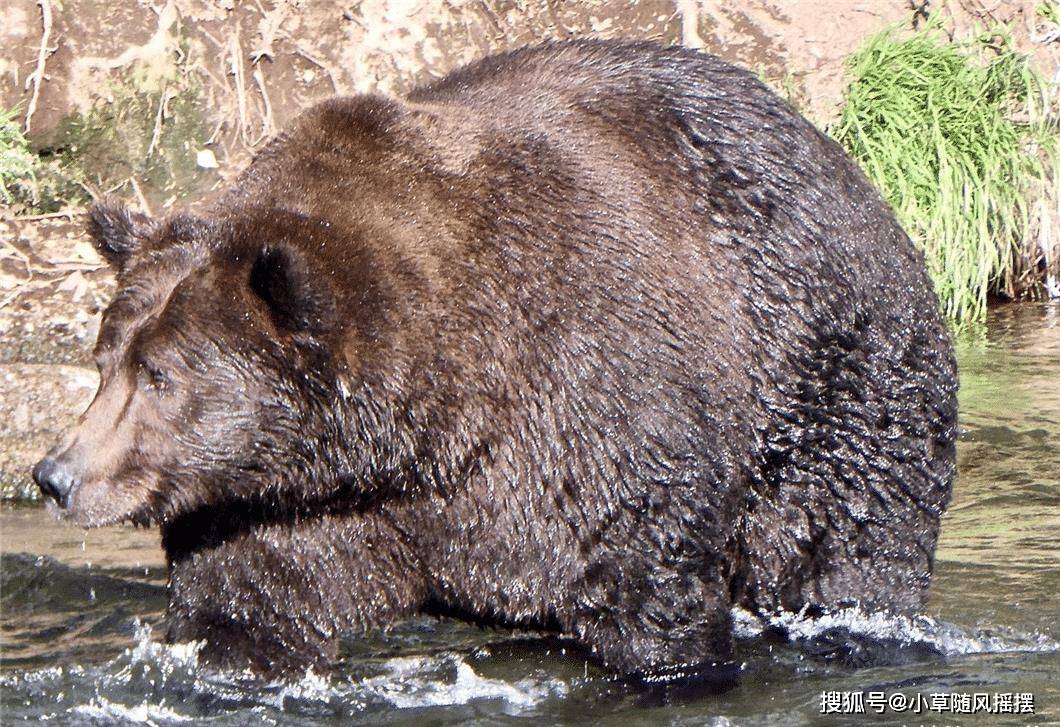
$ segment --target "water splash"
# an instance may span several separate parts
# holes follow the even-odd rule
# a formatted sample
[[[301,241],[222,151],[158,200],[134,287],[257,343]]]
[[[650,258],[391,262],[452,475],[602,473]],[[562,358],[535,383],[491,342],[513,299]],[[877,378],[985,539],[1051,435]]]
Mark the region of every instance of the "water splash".
[[[358,678],[322,676],[310,671],[297,682],[264,684],[245,675],[217,673],[201,668],[198,657],[203,642],[167,645],[152,639],[152,625],[136,621],[131,645],[112,661],[93,666],[55,667],[0,676],[0,687],[34,701],[47,694],[35,716],[48,719],[157,725],[181,723],[209,717],[244,715],[250,711],[263,715],[342,716],[373,707],[405,709],[462,705],[484,701],[495,702],[503,713],[517,716],[548,699],[567,695],[568,684],[541,673],[513,682],[482,676],[457,652],[387,659],[376,664],[369,673]]]
[[[437,656],[394,658],[386,663],[387,673],[366,680],[362,686],[368,693],[381,697],[398,708],[458,705],[480,700],[503,700],[509,714],[532,708],[548,698],[566,696],[568,688],[564,682],[547,678],[526,678],[513,683],[481,676],[458,654],[450,653]],[[450,672],[443,676],[438,672]]]
[[[765,629],[765,625],[761,619],[753,613],[745,609],[738,607],[734,607],[731,612],[733,622],[734,634],[737,639],[747,640],[759,637]]]
[[[162,704],[158,705],[153,705],[146,702],[130,707],[112,702],[104,697],[97,697],[88,704],[76,707],[71,711],[81,716],[105,722],[129,722],[147,725],[154,727],[158,725],[193,721],[192,717],[182,715]]]
[[[204,641],[187,642],[174,644],[166,644],[152,639],[152,626],[135,618],[134,646],[124,653],[132,664],[142,663],[153,664],[170,673],[175,668],[193,670],[198,666],[198,655],[204,645]]]
[[[1040,633],[1027,634],[1006,628],[967,630],[953,624],[922,615],[912,617],[880,612],[870,612],[855,606],[811,617],[805,612],[779,612],[760,618],[743,609],[733,609],[735,632],[738,638],[747,639],[758,637],[768,627],[778,629],[794,642],[809,641],[838,631],[878,641],[895,643],[901,647],[927,646],[946,656],[993,653],[1022,652],[1049,652],[1060,651],[1060,642]]]

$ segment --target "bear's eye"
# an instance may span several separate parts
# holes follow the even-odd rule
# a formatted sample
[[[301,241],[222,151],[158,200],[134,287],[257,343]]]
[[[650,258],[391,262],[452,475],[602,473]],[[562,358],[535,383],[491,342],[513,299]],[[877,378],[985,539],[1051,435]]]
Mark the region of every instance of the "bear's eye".
[[[159,369],[143,362],[140,366],[141,376],[148,388],[158,392],[164,391],[168,386],[169,381],[165,374]]]

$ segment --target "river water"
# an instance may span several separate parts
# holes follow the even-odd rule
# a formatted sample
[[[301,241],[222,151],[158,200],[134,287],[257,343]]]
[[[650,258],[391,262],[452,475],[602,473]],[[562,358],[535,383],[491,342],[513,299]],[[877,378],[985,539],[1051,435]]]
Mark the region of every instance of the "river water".
[[[194,645],[163,647],[151,639],[165,607],[165,573],[156,531],[117,527],[87,532],[56,524],[39,507],[6,505],[0,511],[2,566],[0,573],[0,720],[4,725],[50,721],[61,724],[171,724],[206,721],[210,724],[500,724],[523,721],[553,724],[788,725],[821,724],[1060,724],[1060,306],[1024,305],[994,310],[985,332],[960,341],[962,435],[959,446],[959,478],[940,542],[931,602],[926,617],[906,621],[858,612],[838,613],[816,623],[791,613],[775,618],[789,636],[737,613],[741,683],[725,693],[662,703],[635,692],[556,644],[453,622],[419,619],[377,636],[344,644],[341,666],[327,679],[310,674],[297,684],[257,684],[235,675],[212,674],[197,668]]]

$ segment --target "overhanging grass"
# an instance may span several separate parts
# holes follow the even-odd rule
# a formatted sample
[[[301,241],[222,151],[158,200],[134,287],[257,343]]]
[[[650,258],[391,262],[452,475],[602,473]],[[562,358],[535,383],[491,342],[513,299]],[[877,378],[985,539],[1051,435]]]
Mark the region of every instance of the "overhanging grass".
[[[1048,236],[1055,224],[1057,130],[1048,126],[1048,86],[1021,55],[1014,52],[1004,34],[988,34],[966,44],[949,43],[936,24],[903,38],[890,30],[873,37],[850,59],[851,80],[842,116],[829,132],[857,159],[891,204],[906,230],[923,251],[945,313],[958,324],[983,319],[989,291],[1015,295],[1021,266],[1037,268],[1041,254],[1019,254],[1040,248],[1039,233]]]

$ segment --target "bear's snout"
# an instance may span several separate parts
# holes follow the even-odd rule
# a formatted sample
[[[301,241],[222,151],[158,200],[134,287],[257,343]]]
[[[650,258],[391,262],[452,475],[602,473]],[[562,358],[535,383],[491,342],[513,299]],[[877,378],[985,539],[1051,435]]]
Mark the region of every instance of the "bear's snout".
[[[44,495],[53,499],[59,506],[64,508],[68,506],[70,494],[79,482],[76,474],[70,464],[47,455],[34,466],[32,476]]]

